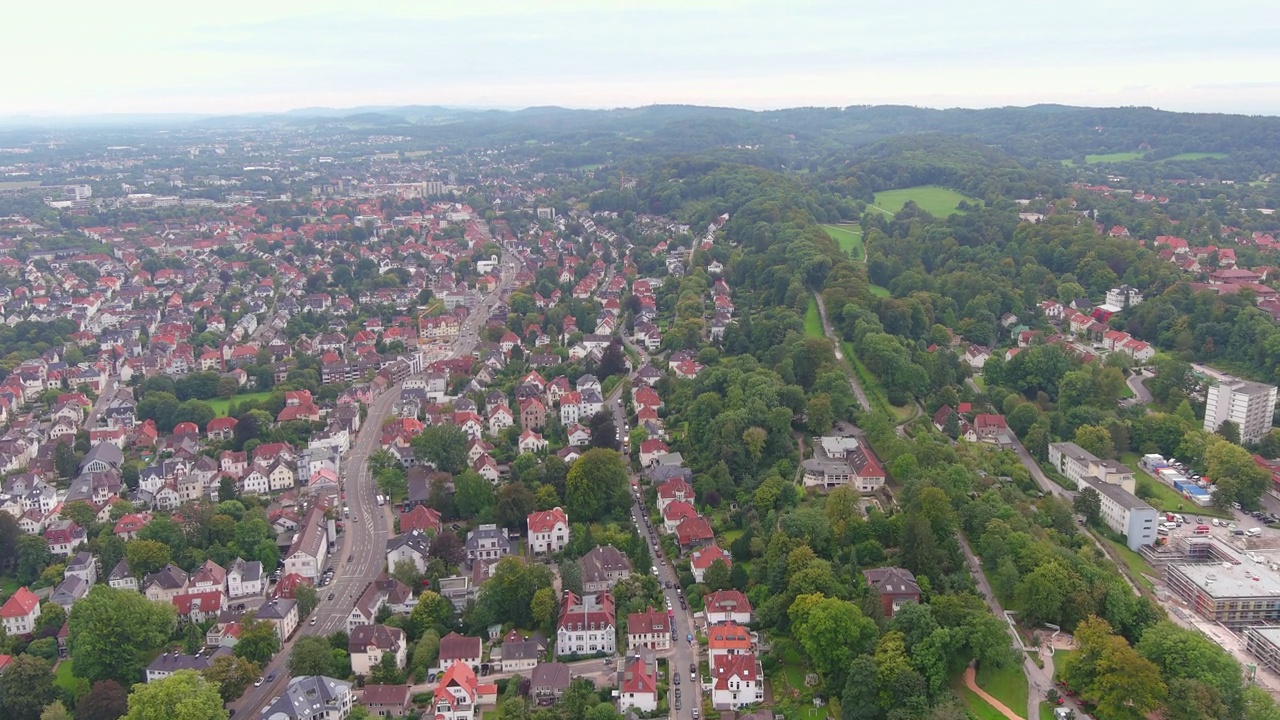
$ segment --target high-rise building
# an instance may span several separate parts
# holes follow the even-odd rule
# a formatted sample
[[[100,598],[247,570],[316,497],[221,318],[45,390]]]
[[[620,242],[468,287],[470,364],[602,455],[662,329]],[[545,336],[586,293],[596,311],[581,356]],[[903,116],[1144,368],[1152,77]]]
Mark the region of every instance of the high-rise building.
[[[1271,429],[1277,398],[1277,387],[1258,383],[1232,379],[1212,384],[1208,388],[1204,427],[1206,432],[1217,432],[1224,421],[1232,421],[1238,428],[1242,444],[1256,442]]]

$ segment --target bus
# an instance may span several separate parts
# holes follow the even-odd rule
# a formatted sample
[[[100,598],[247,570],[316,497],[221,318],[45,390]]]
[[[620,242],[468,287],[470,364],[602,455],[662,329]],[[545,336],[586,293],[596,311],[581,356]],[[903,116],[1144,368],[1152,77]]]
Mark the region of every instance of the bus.
[[[385,502],[385,499],[383,495],[379,494],[376,498],[378,506],[384,506]]]

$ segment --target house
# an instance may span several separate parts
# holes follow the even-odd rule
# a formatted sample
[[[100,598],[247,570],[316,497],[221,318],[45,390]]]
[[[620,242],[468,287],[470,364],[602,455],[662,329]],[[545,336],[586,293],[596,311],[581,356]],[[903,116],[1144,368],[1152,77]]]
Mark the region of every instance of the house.
[[[990,356],[990,351],[977,345],[969,345],[960,359],[973,369],[977,370],[983,368],[987,360]]]
[[[556,656],[589,655],[599,653],[614,654],[616,645],[616,620],[614,598],[608,591],[580,596],[570,591],[565,591],[557,624]]]
[[[569,540],[569,530],[567,514],[561,507],[556,507],[550,510],[533,512],[527,517],[528,545],[531,554],[539,554],[559,552],[566,546]]]
[[[191,655],[175,652],[166,652],[156,657],[145,669],[145,682],[150,683],[166,678],[181,670],[187,670],[202,673],[210,667],[215,659],[231,653],[230,648],[218,648],[212,651],[204,652]]]
[[[549,445],[542,435],[531,430],[524,430],[521,434],[518,441],[518,449],[520,453],[535,453],[545,451]]]
[[[500,650],[500,660],[497,667],[503,672],[518,673],[525,673],[534,669],[537,665],[542,655],[544,649],[543,644],[538,638],[524,638],[513,629],[504,637]]]
[[[120,448],[113,444],[104,442],[90,448],[82,460],[80,468],[80,473],[96,473],[112,471],[119,472],[124,460],[123,453]]]
[[[125,541],[137,539],[138,535],[141,531],[151,520],[151,513],[130,513],[122,516],[118,519],[113,528],[113,533]]]
[[[534,397],[523,400],[520,404],[520,418],[521,426],[525,429],[540,430],[545,426],[546,418],[546,408],[540,399]]]
[[[287,642],[297,628],[300,620],[300,612],[297,599],[282,598],[274,598],[259,608],[256,619],[270,622],[274,625],[282,644]]]
[[[442,673],[434,693],[433,708],[434,720],[476,720],[480,716],[476,709],[481,705],[490,705],[496,702],[497,686],[492,684],[480,684],[473,669],[464,663],[455,662]]]
[[[98,576],[97,560],[88,551],[81,551],[69,560],[64,570],[64,577],[78,576],[89,585],[95,584]]]
[[[231,564],[226,574],[227,586],[227,594],[230,599],[261,596],[266,588],[263,579],[263,570],[261,561],[246,561],[237,557]]]
[[[764,701],[763,677],[761,665],[756,655],[750,653],[715,656],[710,665],[712,702],[717,710],[737,710],[743,706],[760,704]]]
[[[324,516],[326,508],[321,503],[317,503],[307,512],[290,548],[285,555],[285,574],[297,574],[314,582],[320,575],[328,557],[327,523]]]
[[[351,713],[353,702],[352,683],[324,676],[298,676],[290,679],[283,694],[273,699],[261,712],[261,717],[273,720],[345,720]]]
[[[666,612],[649,607],[646,611],[633,613],[629,613],[627,617],[627,651],[633,651],[639,648],[646,648],[652,650],[666,650],[670,648],[673,629],[671,617]]]
[[[630,655],[623,661],[623,666],[619,671],[618,695],[619,699],[619,710],[625,717],[631,709],[643,713],[656,712],[658,705],[657,665],[655,656],[650,652],[647,656],[639,654]]]
[[[118,589],[127,589],[135,591],[139,591],[139,584],[137,579],[130,571],[125,560],[121,559],[108,575],[107,580],[109,586]]]
[[[407,661],[407,639],[402,629],[378,624],[358,626],[349,635],[348,649],[353,673],[358,676],[366,676],[379,664],[386,653],[390,653],[395,659],[397,669],[403,669]]]
[[[590,440],[590,431],[585,427],[579,424],[573,424],[567,432],[567,442],[570,447],[583,447],[589,444]]]
[[[740,655],[751,655],[754,650],[754,644],[750,632],[746,627],[733,623],[721,623],[714,625],[709,625],[706,632],[707,638],[707,650],[709,660],[714,663],[718,657]]]
[[[676,527],[675,532],[677,543],[684,551],[702,546],[714,541],[714,533],[707,518],[700,516],[685,519]]]
[[[892,618],[893,612],[903,604],[909,602],[920,603],[920,589],[911,571],[893,566],[863,570],[864,576],[871,587],[877,591],[880,596],[885,619]]]
[[[468,532],[467,538],[465,543],[468,561],[473,562],[477,560],[496,561],[511,553],[511,545],[504,530],[500,529],[496,524],[481,524],[473,531]]]
[[[692,504],[695,497],[693,488],[682,476],[666,480],[658,485],[657,492],[657,504],[660,512],[665,510],[668,505],[674,502],[681,502]],[[688,473],[690,478],[692,474]]]
[[[37,620],[40,615],[40,603],[38,597],[25,586],[18,589],[0,608],[0,620],[7,635],[11,637],[16,637],[30,634],[34,632]]]
[[[651,467],[657,464],[660,457],[669,453],[671,449],[660,439],[648,439],[641,442],[639,455],[641,467]]]
[[[632,568],[629,558],[616,548],[610,545],[595,547],[578,561],[580,568],[584,592],[592,593],[611,589],[619,581],[630,577]]]
[[[531,678],[530,695],[538,706],[552,705],[559,700],[568,688],[572,680],[572,672],[569,665],[558,662],[547,662],[538,664],[533,670]]]
[[[141,585],[143,594],[151,601],[169,603],[186,588],[188,577],[186,572],[174,565],[168,564],[157,572],[149,574],[144,577]]]
[[[752,610],[751,605],[745,594],[737,590],[731,589],[709,593],[704,598],[704,612],[707,624],[713,624],[729,622],[746,625],[752,621]]]
[[[482,639],[478,637],[470,637],[461,635],[456,632],[451,632],[441,638],[438,653],[439,663],[442,668],[447,668],[456,663],[461,663],[475,671],[479,671],[482,661]]]
[[[356,601],[347,618],[348,633],[353,632],[356,627],[374,624],[378,612],[383,606],[387,606],[394,612],[408,612],[414,604],[412,589],[394,578],[389,578],[384,574],[368,584]]]
[[[392,685],[371,684],[365,685],[359,703],[366,708],[371,716],[378,717],[391,717],[396,718],[410,715],[411,701],[410,687],[406,685]]]
[[[732,568],[732,560],[730,556],[717,546],[713,545],[693,551],[690,555],[691,572],[696,582],[700,583],[704,582],[704,575],[714,562],[718,561],[722,562],[728,567]]]
[[[415,505],[411,511],[400,513],[400,531],[404,533],[419,532],[429,534],[433,534],[441,530],[441,515],[439,511],[424,505]]]
[[[994,444],[1002,444],[1008,442],[1008,427],[1004,416],[996,414],[979,414],[974,417],[973,428],[977,441]]]
[[[406,562],[412,563],[420,573],[425,573],[429,562],[430,537],[420,531],[415,530],[386,540],[386,557],[387,567],[394,570],[399,563]]]

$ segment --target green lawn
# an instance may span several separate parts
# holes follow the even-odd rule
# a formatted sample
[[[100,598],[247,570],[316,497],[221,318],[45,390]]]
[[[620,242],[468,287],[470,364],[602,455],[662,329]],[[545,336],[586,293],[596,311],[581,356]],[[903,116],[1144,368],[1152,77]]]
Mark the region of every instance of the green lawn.
[[[1102,541],[1108,545],[1116,555],[1122,558],[1128,568],[1130,577],[1134,582],[1154,592],[1154,583],[1146,577],[1156,577],[1160,576],[1139,554],[1132,551],[1126,545],[1116,542],[1105,536],[1098,534]]]
[[[1135,160],[1142,157],[1142,153],[1134,151],[1129,152],[1119,152],[1113,153],[1085,155],[1086,164],[1092,164],[1110,162],[1119,162]]]
[[[985,384],[985,378],[981,375],[973,375],[973,381],[982,392],[985,392],[986,389]]]
[[[1064,666],[1067,664],[1077,651],[1075,650],[1056,650],[1053,655],[1054,665],[1054,674],[1052,679],[1055,683],[1060,679]]]
[[[0,598],[6,599],[14,593],[20,586],[20,582],[14,577],[8,576],[0,577]]]
[[[745,533],[742,529],[735,529],[724,532],[721,536],[721,540],[722,546],[726,548]]]
[[[963,674],[959,674],[952,680],[952,690],[969,711],[972,717],[978,720],[1007,720],[1004,715],[968,688],[963,681]]]
[[[824,229],[831,238],[836,241],[843,252],[850,253],[855,260],[862,260],[865,256],[862,231],[859,225],[846,224],[848,225],[823,225]]]
[[[989,670],[983,665],[978,668],[976,679],[979,686],[1020,716],[1025,717],[1028,703],[1028,685],[1020,664],[1011,663],[1004,668]]]
[[[1229,154],[1217,152],[1184,152],[1165,159],[1165,162],[1190,160],[1211,159],[1227,159]]]
[[[810,297],[808,306],[804,320],[805,333],[806,337],[822,338],[825,335],[821,320],[821,318],[815,298]]]
[[[72,661],[69,659],[63,661],[56,667],[54,682],[55,686],[66,690],[72,693],[79,694],[88,690],[87,681],[81,678],[75,677],[72,672],[73,668]]]
[[[962,213],[956,207],[962,199],[974,203],[978,201],[953,190],[935,185],[919,186],[875,193],[875,207],[892,214],[900,210],[908,200],[914,201],[920,208],[938,217],[946,217],[953,213]]]
[[[265,400],[271,396],[271,392],[259,392],[255,393],[241,394],[226,399],[220,398],[211,399],[207,401],[214,411],[219,416],[227,416],[231,403],[241,403],[252,400],[257,401]]]
[[[891,291],[882,286],[870,283],[869,288],[872,294],[878,297],[886,298],[891,297]]]

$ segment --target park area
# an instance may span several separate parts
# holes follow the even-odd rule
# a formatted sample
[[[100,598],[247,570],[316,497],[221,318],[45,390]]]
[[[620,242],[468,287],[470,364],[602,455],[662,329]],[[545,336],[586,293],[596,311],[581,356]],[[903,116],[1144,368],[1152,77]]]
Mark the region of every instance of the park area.
[[[973,203],[981,202],[954,190],[936,185],[924,185],[914,187],[883,191],[875,194],[874,207],[891,215],[901,210],[907,201],[912,201],[921,209],[937,217],[944,218],[954,213],[964,213],[957,206],[962,201]]]
[[[841,224],[837,225],[823,225],[824,231],[839,245],[841,251],[851,255],[854,260],[861,261],[865,260],[865,253],[863,241],[863,233],[861,227],[856,224]]]
[[[271,396],[271,392],[258,392],[252,393],[235,395],[230,398],[215,398],[207,401],[218,417],[229,415],[230,405],[244,403],[250,401],[262,401],[267,399]]]

